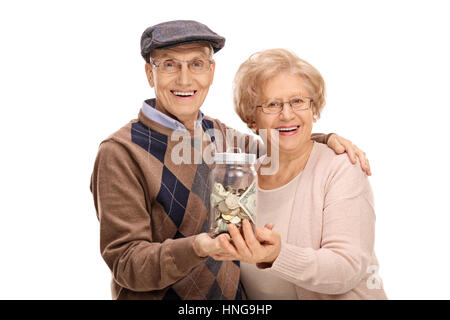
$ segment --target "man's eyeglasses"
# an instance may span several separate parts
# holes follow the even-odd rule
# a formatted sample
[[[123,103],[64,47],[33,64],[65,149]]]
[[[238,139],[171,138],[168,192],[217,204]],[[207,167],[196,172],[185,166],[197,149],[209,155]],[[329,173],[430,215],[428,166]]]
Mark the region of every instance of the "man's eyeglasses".
[[[308,97],[293,97],[295,98],[291,98],[289,101],[283,102],[285,101],[275,101],[261,104],[261,105],[255,107],[260,107],[264,113],[269,114],[279,114],[283,109],[285,104],[288,103],[294,111],[301,111],[306,110],[310,108],[313,101],[313,99]]]
[[[158,63],[155,63],[151,58],[150,61],[155,67],[157,67],[160,72],[165,73],[175,73],[181,70],[182,66],[182,63],[187,63],[189,70],[194,73],[203,73],[209,71],[213,60],[198,58],[186,61],[184,60],[179,60],[172,58],[168,59],[165,59]]]

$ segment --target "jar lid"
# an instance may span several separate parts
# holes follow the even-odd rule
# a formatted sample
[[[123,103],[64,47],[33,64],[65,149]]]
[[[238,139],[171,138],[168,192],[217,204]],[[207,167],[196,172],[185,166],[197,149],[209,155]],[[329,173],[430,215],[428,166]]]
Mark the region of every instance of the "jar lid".
[[[215,153],[214,156],[214,162],[217,164],[253,164],[256,162],[256,155],[254,154],[238,153],[231,153],[225,152],[227,153]]]

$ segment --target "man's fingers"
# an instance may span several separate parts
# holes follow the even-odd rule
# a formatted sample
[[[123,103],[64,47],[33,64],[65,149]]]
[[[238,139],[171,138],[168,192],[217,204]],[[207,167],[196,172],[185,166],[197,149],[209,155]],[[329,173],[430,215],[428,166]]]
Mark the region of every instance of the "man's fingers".
[[[370,176],[371,174],[370,166],[369,161],[365,152],[355,146],[356,150],[357,149],[356,153],[358,158],[359,158],[361,164],[361,168],[366,172],[366,174]]]
[[[356,154],[360,161],[362,169],[365,171],[367,171],[368,165],[368,159],[367,159],[365,154],[362,150],[358,149]]]
[[[346,149],[344,145],[339,142],[336,142],[336,144],[335,153],[340,154],[344,153],[345,151],[346,153]]]
[[[334,150],[336,154],[341,154],[345,152],[346,150],[345,146],[343,145],[342,140],[344,138],[339,137],[337,134],[333,134],[329,139],[328,144],[328,146]]]
[[[369,177],[371,174],[371,173],[369,161],[367,158],[364,158],[364,164],[363,169]]]
[[[355,145],[351,141],[337,135],[338,134],[333,134],[328,141],[328,146],[334,150],[336,154],[340,154],[346,152],[352,164],[356,164],[357,158],[358,156],[362,170],[366,172],[366,174],[370,176],[372,174],[371,171],[369,162],[366,156],[365,152],[360,149]]]
[[[346,151],[350,159],[352,164],[355,164],[356,162],[356,146],[354,145],[351,142],[344,147],[346,147]]]
[[[370,166],[369,160],[367,160],[367,165],[368,167],[367,172],[366,170],[368,176],[371,176],[372,174]]]

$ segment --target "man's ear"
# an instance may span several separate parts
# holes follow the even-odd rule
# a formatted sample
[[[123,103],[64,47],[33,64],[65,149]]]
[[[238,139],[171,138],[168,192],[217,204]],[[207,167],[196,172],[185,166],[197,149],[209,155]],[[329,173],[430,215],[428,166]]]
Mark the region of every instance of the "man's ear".
[[[146,63],[145,66],[145,70],[146,74],[149,84],[151,87],[152,89],[154,86],[154,82],[152,69],[152,65],[150,63]]]
[[[214,83],[213,82],[215,70],[215,60],[212,60],[212,66],[211,64],[212,72],[211,70],[212,74],[211,82],[210,84]]]

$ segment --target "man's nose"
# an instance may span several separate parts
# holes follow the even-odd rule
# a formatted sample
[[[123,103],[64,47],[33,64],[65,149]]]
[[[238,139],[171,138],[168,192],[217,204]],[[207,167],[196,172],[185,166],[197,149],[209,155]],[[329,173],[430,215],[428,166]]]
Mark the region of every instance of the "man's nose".
[[[177,78],[177,84],[184,86],[186,86],[190,85],[192,80],[191,73],[188,67],[187,63],[181,63]]]

